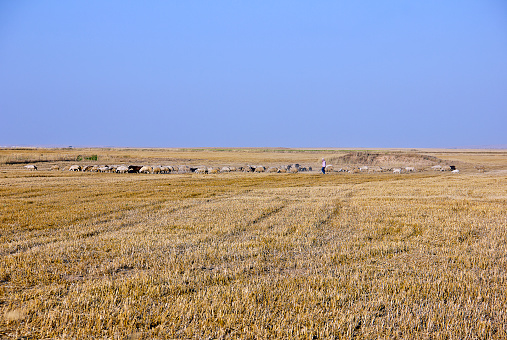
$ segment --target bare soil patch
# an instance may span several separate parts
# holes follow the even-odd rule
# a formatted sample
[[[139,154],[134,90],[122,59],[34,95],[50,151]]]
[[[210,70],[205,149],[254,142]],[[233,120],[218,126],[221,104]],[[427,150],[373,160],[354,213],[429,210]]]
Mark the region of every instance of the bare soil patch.
[[[356,152],[352,152],[339,157],[334,157],[330,159],[330,163],[339,164],[355,165],[357,164],[364,165],[387,166],[414,166],[427,167],[439,164],[445,164],[449,163],[436,157],[423,154],[413,153],[404,153],[398,152],[394,153]]]

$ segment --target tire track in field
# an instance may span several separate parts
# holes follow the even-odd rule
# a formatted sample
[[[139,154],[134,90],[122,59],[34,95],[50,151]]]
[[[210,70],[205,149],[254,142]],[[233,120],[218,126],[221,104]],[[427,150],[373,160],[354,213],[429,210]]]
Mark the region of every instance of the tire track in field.
[[[336,202],[333,202],[333,207],[329,213],[323,218],[318,220],[313,225],[317,228],[321,228],[329,224],[331,220],[338,216],[342,208],[342,203],[338,201],[334,201]]]
[[[0,251],[0,256],[14,255],[30,251],[35,248],[50,246],[69,239],[69,234],[77,228],[80,222],[86,222],[91,226],[96,226],[96,228],[90,228],[85,231],[72,236],[73,239],[85,239],[95,237],[99,237],[109,232],[115,232],[133,227],[139,224],[155,220],[160,216],[172,214],[178,211],[182,211],[213,202],[217,202],[242,195],[252,190],[248,189],[234,194],[204,199],[196,199],[187,204],[165,210],[165,206],[174,202],[173,200],[159,200],[146,203],[127,209],[123,207],[91,216],[85,216],[77,217],[66,223],[64,227],[53,228],[49,227],[41,229],[33,228],[31,231],[35,232],[40,231],[42,235],[29,236],[24,240],[17,244]],[[117,219],[126,218],[130,220],[122,223],[118,226],[111,226],[107,223],[116,220],[112,216],[123,212],[123,216]],[[42,240],[36,241],[30,241],[35,238],[36,239],[42,238]],[[139,215],[140,218],[135,219],[134,215]],[[193,200],[188,198],[179,201]],[[31,230],[24,229],[28,232]]]
[[[251,225],[257,224],[270,217],[276,214],[281,212],[286,206],[287,208],[287,204],[286,203],[282,205],[282,206],[270,209],[264,212],[259,216],[250,222],[246,224],[245,228],[246,227],[253,226]]]
[[[48,247],[61,242],[68,240],[71,233],[80,227],[80,222],[84,222],[90,226],[85,231],[70,236],[73,239],[85,240],[85,239],[104,236],[105,234],[135,227],[141,224],[145,225],[158,220],[162,217],[193,208],[203,206],[211,203],[215,203],[247,194],[252,189],[247,189],[232,194],[217,196],[211,198],[199,199],[185,198],[176,202],[180,203],[191,200],[191,202],[176,207],[172,207],[167,210],[167,205],[174,203],[175,201],[166,199],[147,203],[128,209],[120,208],[93,216],[87,216],[77,217],[66,223],[65,228],[52,228],[50,227],[38,230],[34,229],[33,232],[41,231],[42,235],[27,236],[24,240],[0,252],[0,256],[14,256],[18,254],[28,252],[36,248]],[[266,214],[261,215],[254,223],[250,222],[249,225],[259,222],[281,210],[281,208],[276,211],[271,211]],[[128,219],[118,225],[110,225],[110,222],[120,219]],[[115,218],[113,216],[123,212],[123,216]]]
[[[151,202],[136,207],[132,209],[116,209],[112,211],[102,213],[91,218],[82,217],[74,219],[68,223],[64,228],[45,228],[40,230],[44,234],[31,236],[27,235],[28,239],[15,245],[14,249],[6,249],[0,252],[0,256],[13,255],[30,251],[35,248],[44,247],[68,240],[71,233],[80,227],[79,221],[88,221],[92,225],[101,225],[104,227],[92,228],[88,229],[84,232],[75,234],[70,237],[73,239],[84,239],[98,236],[107,232],[121,230],[133,225],[133,222],[122,223],[119,228],[118,226],[111,227],[107,223],[113,220],[112,215],[123,212],[123,218],[129,218],[129,215],[133,215],[137,214],[141,211],[148,212],[156,210],[158,205],[160,207],[160,202],[155,203]],[[39,241],[29,241],[35,239],[43,238]],[[151,205],[152,209],[149,209]]]

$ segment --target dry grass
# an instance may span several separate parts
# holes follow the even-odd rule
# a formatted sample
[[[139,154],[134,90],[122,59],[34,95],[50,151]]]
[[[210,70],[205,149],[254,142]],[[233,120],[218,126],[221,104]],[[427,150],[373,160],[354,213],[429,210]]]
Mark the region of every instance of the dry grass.
[[[447,151],[430,150],[427,154],[443,159],[451,161],[456,161],[469,164],[475,166],[483,166],[487,169],[507,169],[507,151],[501,149],[499,150],[445,150]]]
[[[0,150],[0,164],[19,164],[43,162],[42,168],[50,166],[45,163],[62,164],[77,160],[79,156],[87,157],[98,155],[98,163],[122,163],[126,162],[141,163],[145,162],[153,164],[159,162],[178,164],[198,165],[203,164],[215,165],[220,164],[226,165],[245,164],[257,164],[261,162],[268,164],[275,163],[285,163],[298,162],[318,165],[320,157],[330,155],[343,155],[345,151],[335,150],[303,150],[270,148],[260,149],[256,148],[232,149],[205,148],[201,149],[171,149],[167,148],[153,149],[125,148],[68,148],[60,149],[38,148],[31,148],[19,149],[5,148]],[[90,163],[88,160],[83,163]]]
[[[0,337],[14,338],[197,339],[354,339],[488,339],[507,338],[507,175],[422,173],[397,176],[390,174],[335,174],[323,176],[312,174],[279,174],[159,175],[80,173],[16,170],[10,165],[0,176]],[[271,151],[264,156],[228,151],[235,161],[250,157],[260,163],[275,157]],[[294,159],[309,157],[304,152],[294,153]]]

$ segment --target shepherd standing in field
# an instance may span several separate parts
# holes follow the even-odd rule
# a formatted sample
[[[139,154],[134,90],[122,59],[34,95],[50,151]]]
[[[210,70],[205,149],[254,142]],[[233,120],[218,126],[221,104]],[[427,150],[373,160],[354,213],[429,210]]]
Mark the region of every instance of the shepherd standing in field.
[[[326,162],[324,158],[322,160],[322,173],[325,174]]]

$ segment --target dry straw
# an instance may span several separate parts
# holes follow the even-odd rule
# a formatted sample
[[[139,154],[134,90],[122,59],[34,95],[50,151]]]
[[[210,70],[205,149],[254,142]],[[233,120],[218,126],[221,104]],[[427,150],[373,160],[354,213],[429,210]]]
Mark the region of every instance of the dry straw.
[[[507,266],[507,175],[422,173],[403,176],[384,174],[256,174],[232,173],[213,175],[130,175],[45,172],[34,173],[20,170],[3,173],[0,179],[1,258],[0,269],[0,337],[12,338],[191,339],[221,338],[226,339],[394,339],[422,338],[441,339],[502,339],[507,337],[507,283],[505,273]]]

